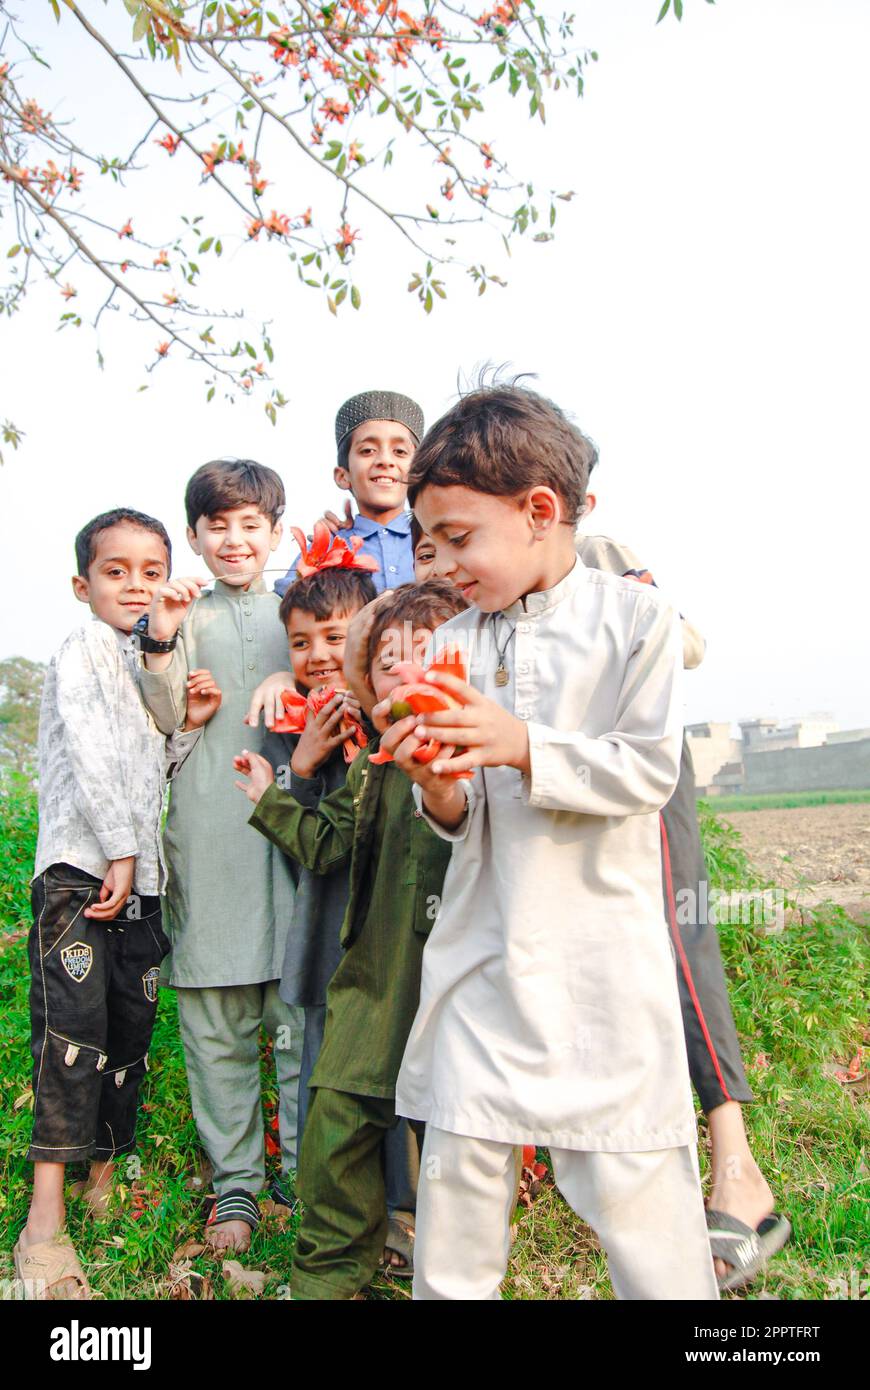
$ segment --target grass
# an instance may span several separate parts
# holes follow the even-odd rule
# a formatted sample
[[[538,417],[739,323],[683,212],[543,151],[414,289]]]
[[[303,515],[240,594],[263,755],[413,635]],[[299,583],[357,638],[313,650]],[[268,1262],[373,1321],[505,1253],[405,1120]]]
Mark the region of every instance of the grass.
[[[870,1276],[866,1092],[863,1083],[845,1087],[831,1074],[868,1041],[862,1002],[868,962],[867,932],[831,904],[794,920],[781,934],[764,935],[748,924],[720,928],[733,1005],[756,1103],[744,1111],[755,1155],[795,1229],[795,1240],[752,1287],[751,1295],[791,1299],[845,1297]],[[69,1229],[95,1288],[107,1299],[164,1299],[190,1281],[190,1268],[209,1281],[213,1297],[230,1297],[218,1263],[201,1256],[180,1265],[176,1247],[201,1233],[202,1160],[190,1111],[173,993],[161,990],[151,1069],[143,1088],[138,1170],[117,1185],[120,1213],[106,1228],[90,1223],[80,1201],[69,1202]],[[28,883],[36,830],[34,797],[25,783],[18,782],[0,809],[0,1150],[0,1280],[12,1277],[11,1247],[27,1213],[31,1167],[24,1158],[30,1130],[26,931],[29,925]],[[507,1299],[612,1298],[604,1259],[591,1232],[572,1214],[546,1177],[532,1206],[517,1213],[514,1250],[504,1290]],[[765,887],[746,859],[737,831],[702,806],[702,827],[712,883],[726,890]],[[293,1221],[286,1227],[263,1223],[243,1264],[267,1273],[266,1298],[286,1298],[294,1231]],[[381,1278],[369,1293],[376,1300],[410,1297],[408,1286]],[[264,1049],[264,1091],[267,1119],[275,1104],[268,1049]],[[702,1122],[699,1147],[702,1171],[708,1171],[706,1133]]]
[[[751,795],[731,795],[712,798],[708,803],[717,813],[751,811],[755,810],[819,806],[833,804],[860,804],[870,802],[870,789],[844,789],[825,791],[812,791],[789,793],[767,793]]]

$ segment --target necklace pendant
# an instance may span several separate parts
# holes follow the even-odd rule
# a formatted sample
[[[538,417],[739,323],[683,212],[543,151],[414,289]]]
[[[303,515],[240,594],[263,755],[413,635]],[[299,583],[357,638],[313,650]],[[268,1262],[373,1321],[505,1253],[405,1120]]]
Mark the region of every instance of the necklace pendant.
[[[509,683],[509,676],[503,660],[500,660],[495,673],[495,682],[496,686],[503,687]]]

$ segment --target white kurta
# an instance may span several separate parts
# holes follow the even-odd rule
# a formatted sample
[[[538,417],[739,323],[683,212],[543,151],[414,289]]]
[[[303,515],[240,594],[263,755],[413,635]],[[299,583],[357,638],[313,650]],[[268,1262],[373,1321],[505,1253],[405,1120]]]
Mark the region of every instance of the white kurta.
[[[456,845],[444,885],[442,906],[424,952],[421,998],[397,1083],[396,1111],[455,1133],[513,1143],[537,1142],[561,1148],[623,1152],[670,1148],[694,1141],[695,1125],[674,964],[663,912],[658,814],[677,782],[682,732],[680,631],[677,616],[656,589],[587,567],[579,562],[553,590],[528,595],[497,616],[472,608],[437,629],[436,645],[453,640],[470,647],[472,685],[529,723],[531,778],[511,768],[478,769],[468,788],[469,812],[454,835],[429,822]],[[501,648],[515,622],[506,657],[510,683],[497,687],[494,627]]]

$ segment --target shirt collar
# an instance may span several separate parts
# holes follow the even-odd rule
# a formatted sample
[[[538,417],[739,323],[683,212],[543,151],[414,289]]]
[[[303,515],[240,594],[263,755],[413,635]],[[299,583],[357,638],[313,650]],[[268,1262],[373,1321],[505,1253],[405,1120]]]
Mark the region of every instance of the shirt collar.
[[[214,585],[214,592],[234,600],[240,600],[254,594],[261,594],[267,590],[262,575],[252,581],[248,589],[244,590],[236,586],[230,586],[220,579],[216,579]]]
[[[408,535],[410,531],[411,511],[405,511],[388,523],[384,524],[358,514],[354,519],[353,531],[365,536],[373,535],[380,531],[386,530],[398,535]]]
[[[582,582],[582,576],[586,568],[578,555],[571,569],[555,586],[547,590],[530,593],[502,610],[505,617],[512,620],[519,620],[525,617],[538,615],[556,606]]]

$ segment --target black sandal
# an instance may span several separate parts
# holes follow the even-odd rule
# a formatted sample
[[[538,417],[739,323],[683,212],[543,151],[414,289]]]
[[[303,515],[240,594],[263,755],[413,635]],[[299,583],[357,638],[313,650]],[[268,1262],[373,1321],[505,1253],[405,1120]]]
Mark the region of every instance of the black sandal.
[[[215,1225],[235,1220],[247,1223],[253,1232],[259,1226],[261,1218],[259,1206],[254,1196],[244,1189],[234,1189],[217,1197],[214,1202],[205,1224],[207,1229]]]
[[[791,1226],[787,1218],[775,1212],[763,1219],[755,1229],[731,1215],[717,1210],[707,1210],[706,1217],[712,1255],[731,1267],[731,1272],[718,1280],[718,1286],[721,1291],[729,1291],[741,1287],[750,1282],[772,1257],[784,1247],[791,1237]]]

